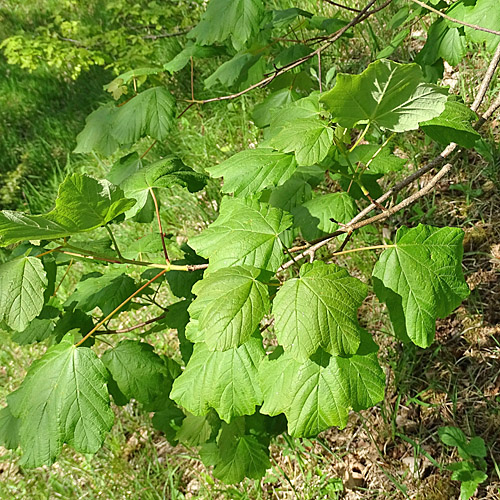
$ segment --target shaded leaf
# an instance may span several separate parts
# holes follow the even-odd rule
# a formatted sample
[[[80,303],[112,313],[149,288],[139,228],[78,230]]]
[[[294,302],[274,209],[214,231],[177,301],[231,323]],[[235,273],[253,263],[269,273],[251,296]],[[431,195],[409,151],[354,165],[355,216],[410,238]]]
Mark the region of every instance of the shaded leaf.
[[[454,142],[466,148],[473,148],[476,141],[482,136],[471,126],[471,121],[477,119],[477,115],[467,106],[459,102],[453,101],[448,101],[442,114],[432,120],[421,123],[420,126],[429,137],[442,144],[447,144]]]
[[[164,69],[172,74],[184,68],[189,63],[191,58],[196,59],[208,58],[217,55],[220,51],[218,48],[212,47],[200,46],[189,42],[180,53],[179,53],[170,61],[164,65]]]
[[[214,469],[214,476],[229,484],[240,482],[247,477],[254,479],[260,479],[265,473],[270,466],[269,453],[268,445],[259,440],[257,436],[246,433],[234,421],[230,424],[223,423],[221,433],[217,445],[217,449],[212,458]]]
[[[463,252],[462,242],[464,233],[461,229],[447,227],[437,228],[420,224],[417,228],[410,229],[403,226],[397,231],[396,240],[393,247],[384,250],[374,268],[373,273],[375,291],[379,299],[387,303],[392,322],[404,331],[400,335],[407,336],[419,347],[428,347],[434,339],[436,317],[444,318],[454,310],[470,293],[462,272],[461,263]]]
[[[76,139],[77,145],[74,151],[76,153],[88,153],[95,151],[105,156],[109,156],[114,153],[120,144],[114,136],[113,131],[115,116],[117,108],[113,106],[107,105],[99,108],[90,114],[86,119],[86,123],[84,128],[78,135]]]
[[[55,325],[54,321],[51,319],[44,319],[34,318],[23,331],[15,333],[12,338],[15,342],[21,345],[31,344],[36,342],[40,342],[50,337],[54,331]]]
[[[347,224],[356,214],[357,208],[351,196],[345,192],[338,192],[318,196],[312,199],[307,201],[302,205],[292,210],[294,217],[294,225],[299,227],[303,236],[306,240],[311,241],[326,234],[332,233],[339,228],[339,223]]]
[[[65,306],[68,306],[74,303],[76,308],[86,312],[92,311],[95,307],[99,307],[104,315],[108,315],[119,305],[133,293],[138,289],[133,278],[123,273],[120,274],[116,272],[109,272],[103,275],[90,276],[78,283],[76,290],[66,301]]]
[[[175,99],[164,87],[155,87],[140,93],[118,108],[114,115],[112,127],[112,133],[116,140],[121,144],[125,144],[134,143],[144,136],[148,135],[160,141],[165,140],[169,131],[175,122]]]
[[[272,118],[273,111],[278,110],[299,99],[300,95],[296,91],[289,87],[285,87],[270,94],[260,103],[255,106],[252,113],[252,118],[256,126],[260,128],[266,127],[270,125]]]
[[[199,191],[205,186],[207,177],[195,171],[190,167],[186,166],[180,159],[174,156],[169,156],[152,164],[145,166],[127,178],[121,185],[126,196],[135,199],[137,203],[126,213],[127,217],[132,217],[145,205],[148,197],[150,188],[166,188],[178,185],[185,187],[191,192]]]
[[[12,415],[12,414],[8,405],[0,410],[0,445],[12,450],[17,449],[19,445],[19,427],[20,421]]]
[[[128,399],[133,398],[144,404],[151,404],[164,392],[165,387],[169,382],[168,372],[162,358],[153,351],[153,347],[148,343],[130,340],[124,340],[111,349],[106,350],[101,357],[102,361],[111,374],[121,392]]]

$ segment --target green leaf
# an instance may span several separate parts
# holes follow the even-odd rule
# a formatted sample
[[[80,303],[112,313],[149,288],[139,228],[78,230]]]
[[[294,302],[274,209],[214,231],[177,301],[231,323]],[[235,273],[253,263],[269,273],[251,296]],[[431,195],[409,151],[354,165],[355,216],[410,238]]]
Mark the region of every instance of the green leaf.
[[[184,164],[180,159],[174,156],[169,156],[152,164],[145,166],[127,178],[121,185],[126,196],[135,199],[137,203],[126,214],[128,218],[133,217],[146,203],[149,193],[150,188],[167,188],[177,185],[185,187],[191,192],[199,191],[205,186],[207,178],[204,174],[200,174]]]
[[[312,165],[321,161],[327,156],[333,141],[333,130],[329,126],[327,122],[317,117],[293,120],[288,121],[286,127],[283,127],[281,131],[266,143],[284,152],[294,152],[296,159],[298,165]]]
[[[420,67],[416,64],[400,64],[386,60],[379,60],[369,65],[367,69],[359,75],[338,74],[335,87],[322,95],[321,100],[332,113],[332,119],[344,127],[350,128],[359,123],[376,123],[383,128],[398,132],[417,129],[420,122],[431,119],[443,112],[447,96],[447,90],[428,83],[423,83],[423,76]]]
[[[0,410],[0,445],[12,450],[17,449],[19,445],[19,425],[20,421],[13,416],[8,405]]]
[[[460,500],[467,500],[474,495],[475,492],[480,483],[484,482],[488,477],[486,473],[482,470],[478,470],[473,461],[463,461],[450,464],[445,468],[453,471],[452,480],[461,481],[461,491]]]
[[[302,204],[311,198],[312,194],[312,190],[311,185],[307,182],[306,177],[300,174],[294,175],[282,185],[275,189],[273,189],[269,197],[268,203],[274,207],[276,207],[288,212],[292,212],[293,208]]]
[[[199,235],[190,239],[190,246],[195,249],[198,254],[210,260],[209,270],[211,271],[235,265],[247,264],[258,268],[276,272],[284,259],[283,246],[279,238],[280,234],[292,225],[292,217],[281,210],[264,203],[251,200],[223,197],[218,219]]]
[[[18,331],[22,331],[27,328],[29,324],[41,311],[43,307],[44,301],[43,293],[48,284],[46,274],[40,259],[33,257],[25,257],[6,262],[0,265],[0,320],[3,319],[11,329]]]
[[[348,223],[356,214],[357,208],[351,196],[345,192],[338,192],[318,196],[304,203],[303,205],[292,210],[294,218],[294,225],[300,227],[302,235],[306,240],[310,241],[335,231],[339,228],[339,223]]]
[[[308,96],[291,103],[285,107],[278,108],[273,112],[269,131],[268,130],[269,137],[273,137],[279,134],[280,132],[289,127],[289,123],[303,120],[316,119],[320,116],[321,110],[319,102],[319,94],[315,92]]]
[[[74,332],[76,338],[81,338],[91,330],[94,325],[91,316],[85,314],[82,310],[71,308],[63,313],[59,320],[56,323],[53,333],[56,343],[60,342],[67,332],[72,331]]]
[[[421,123],[420,126],[429,137],[442,144],[447,144],[454,142],[466,148],[470,149],[474,147],[476,141],[481,137],[479,133],[475,131],[470,122],[477,119],[477,115],[467,106],[459,102],[453,101],[448,101],[442,114],[432,120]]]
[[[172,74],[181,70],[190,62],[191,58],[196,59],[208,58],[216,55],[221,51],[214,47],[206,47],[197,45],[189,42],[181,52],[176,55],[173,59],[164,65],[164,69]]]
[[[121,189],[104,180],[98,181],[85,175],[73,174],[66,178],[60,186],[54,209],[45,215],[26,215],[20,212],[4,211],[0,212],[0,245],[4,246],[26,240],[33,240],[62,238],[97,228],[106,224],[133,206],[136,201],[125,198]]]
[[[215,409],[222,420],[229,422],[232,417],[251,414],[255,412],[255,406],[262,402],[262,396],[257,377],[258,366],[264,355],[261,340],[253,338],[239,347],[223,351],[210,351],[204,343],[195,344],[193,353],[182,375],[175,380],[170,397],[190,412],[199,416],[207,414],[211,407]]]
[[[460,20],[492,30],[500,31],[500,10],[496,0],[477,0],[474,6],[469,3],[465,3],[460,15],[458,9],[456,18]],[[478,43],[485,43],[488,50],[492,52],[496,49],[499,39],[498,35],[493,34],[477,30],[473,28],[465,27],[465,32],[468,39]]]
[[[108,181],[117,186],[121,185],[128,177],[134,174],[139,170],[142,169],[142,161],[139,156],[137,152],[133,152],[121,158],[113,164],[111,168],[106,177]]]
[[[417,228],[410,229],[403,226],[397,232],[395,246],[384,251],[375,266],[373,272],[375,291],[379,299],[386,302],[393,322],[402,337],[408,336],[419,347],[428,347],[434,339],[436,317],[445,318],[470,294],[462,272],[461,263],[463,252],[462,242],[464,233],[460,228],[437,228],[420,224]]]
[[[120,144],[125,144],[134,143],[147,134],[157,140],[163,141],[168,137],[168,133],[175,123],[175,99],[164,87],[155,87],[142,92],[117,109],[114,115],[114,120],[112,126],[112,134]]]
[[[300,277],[287,280],[277,294],[273,304],[273,312],[275,319],[275,330],[278,341],[292,356],[300,361],[306,360],[321,347],[331,354],[353,354],[358,350],[362,331],[357,320],[357,310],[367,295],[367,287],[359,280],[350,276],[346,270],[334,264],[327,265],[319,260],[311,264],[305,264],[301,267]]]
[[[264,399],[261,412],[272,416],[285,412],[288,422],[288,432],[295,437],[315,436],[320,432],[332,426],[345,427],[350,409],[359,411],[374,405],[384,398],[385,376],[377,360],[376,351],[377,347],[367,332],[363,332],[363,337],[358,353],[350,357],[331,356],[323,351],[318,351],[313,358],[302,363],[298,362],[289,354],[285,354],[275,360],[265,359],[258,368]]]
[[[168,375],[166,367],[160,356],[153,352],[153,347],[148,343],[130,340],[124,340],[111,349],[104,352],[102,356],[102,361],[113,377],[124,396],[129,399],[133,398],[143,404],[153,403],[164,391],[164,387],[168,382]]]
[[[87,277],[78,283],[76,290],[66,301],[65,307],[75,303],[75,307],[85,312],[92,311],[95,307],[99,307],[104,315],[108,315],[119,305],[138,289],[133,278],[125,274],[115,271],[100,275],[97,274]]]
[[[105,435],[112,426],[114,416],[109,404],[109,397],[106,386],[107,376],[106,368],[91,349],[82,347],[77,348],[73,345],[71,336],[67,336],[59,345],[49,348],[43,357],[33,363],[19,389],[7,398],[13,416],[20,419],[19,430],[20,445],[23,451],[22,464],[31,467],[52,464],[62,449],[63,443],[67,443],[82,453],[95,453],[102,445]]]
[[[387,146],[380,150],[380,146],[373,144],[363,144],[357,146],[353,151],[348,153],[348,158],[352,165],[359,163],[363,164],[365,167],[370,161],[370,163],[366,172],[370,174],[380,174],[384,175],[390,172],[401,170],[407,162],[407,160],[394,155]],[[343,156],[339,156],[339,163],[344,166],[349,165]]]
[[[289,26],[298,16],[302,16],[308,18],[310,18],[314,15],[302,9],[294,7],[295,8],[291,8],[279,10],[272,10],[272,22],[273,27],[280,28]]]
[[[246,52],[240,52],[217,68],[215,72],[205,79],[204,83],[206,88],[211,88],[219,83],[226,87],[230,87],[237,82],[245,81],[252,75],[253,71],[258,68],[261,57],[250,52],[244,51]],[[261,78],[257,78],[254,80],[258,81]],[[253,83],[252,81],[247,84]]]
[[[486,456],[487,452],[483,438],[475,437],[469,441],[461,429],[449,426],[439,428],[438,431],[439,436],[442,442],[447,445],[457,447],[460,456],[465,459],[469,459],[472,457],[478,457],[482,458]]]
[[[389,57],[402,43],[410,33],[411,29],[407,28],[398,33],[391,41],[389,45],[379,52],[377,53],[376,58],[381,59]]]
[[[212,273],[194,285],[193,292],[197,297],[189,308],[190,317],[198,321],[198,328],[201,334],[200,340],[206,343],[209,349],[223,351],[240,345],[247,341],[258,327],[263,317],[268,311],[270,306],[267,286],[258,281],[261,270],[248,266],[236,266],[220,269]]]
[[[54,331],[55,325],[54,321],[51,319],[44,319],[34,318],[23,331],[15,333],[12,338],[15,342],[21,345],[30,344],[43,341],[50,337]]]
[[[458,65],[467,52],[465,37],[462,31],[457,27],[450,27],[445,19],[438,19],[429,28],[426,42],[423,48],[417,56],[416,61],[422,64],[432,65],[441,57],[453,66]]]
[[[231,484],[242,481],[247,477],[253,479],[260,479],[265,473],[270,466],[269,453],[269,449],[267,444],[260,441],[256,436],[244,433],[233,421],[230,425],[223,423],[220,436],[218,440],[218,446],[214,458],[214,476],[226,483]]]
[[[153,426],[164,433],[167,439],[172,446],[176,446],[178,444],[178,440],[176,436],[180,429],[185,417],[184,413],[168,398],[164,398],[160,410],[156,411],[152,419]]]
[[[488,479],[488,475],[481,471],[475,470],[471,475],[471,479],[467,480],[461,482],[460,490],[461,492],[460,496],[460,500],[467,500],[473,496],[477,489],[480,484]]]
[[[90,114],[86,119],[86,123],[84,128],[78,135],[76,139],[77,145],[74,151],[76,153],[88,153],[95,151],[105,156],[109,156],[114,153],[119,146],[119,143],[113,135],[114,122],[117,108],[106,104]]]
[[[240,152],[218,165],[208,169],[212,177],[224,177],[224,185],[222,189],[223,193],[233,193],[237,196],[247,196],[257,193],[270,186],[278,186],[284,183],[292,176],[296,169],[296,162],[294,156],[278,152],[268,148],[258,148],[256,149],[251,149]]]
[[[308,46],[296,43],[280,52],[276,55],[273,63],[274,67],[278,68],[283,67],[300,59],[310,54],[313,50]]]
[[[272,190],[269,196],[268,203],[272,206],[276,207],[288,212],[292,212],[295,207],[300,205],[311,198],[312,194],[311,184],[307,180],[308,176],[300,174],[298,170],[291,178],[282,185]],[[293,228],[284,232],[280,238],[284,245],[288,247],[292,246],[294,240],[299,234],[298,228]],[[322,178],[325,173],[321,171]]]
[[[149,233],[129,243],[126,248],[122,249],[122,255],[126,258],[131,259],[148,260],[147,256],[161,253],[163,248],[161,238],[158,233]],[[168,239],[164,239],[167,246],[172,242]]]
[[[300,96],[296,91],[288,87],[286,87],[270,94],[260,103],[253,108],[252,119],[257,127],[262,128],[269,126],[272,120],[273,111],[278,110],[298,100]]]
[[[184,420],[176,436],[177,440],[189,446],[199,446],[215,436],[220,428],[220,421],[214,411],[212,411],[205,415],[199,416],[188,414]]]
[[[131,79],[138,80],[139,85],[145,81],[148,75],[155,75],[164,71],[160,68],[151,68],[145,67],[143,68],[133,69],[121,74],[115,78],[109,83],[103,86],[106,91],[112,94],[114,99],[118,100],[122,95],[127,93],[127,89],[126,85]]]
[[[264,11],[263,1],[259,0],[210,0],[207,9],[198,25],[188,34],[188,38],[194,38],[199,45],[211,45],[217,42],[224,42],[226,39],[230,38],[234,48],[237,50],[241,49],[252,36],[257,33]]]

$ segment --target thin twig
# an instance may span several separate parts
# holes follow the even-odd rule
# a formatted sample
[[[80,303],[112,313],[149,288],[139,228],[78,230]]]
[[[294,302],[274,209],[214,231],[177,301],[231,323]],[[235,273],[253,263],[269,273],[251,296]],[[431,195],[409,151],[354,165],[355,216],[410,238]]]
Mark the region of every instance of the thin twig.
[[[348,250],[344,250],[342,251],[340,250],[333,253],[332,256],[336,256],[351,253],[363,251],[392,248],[396,246],[394,245],[387,245],[381,244],[383,245],[377,245],[365,247],[356,248]]]
[[[500,31],[498,31],[472,24],[451,17],[445,14],[431,6],[426,4],[419,0],[411,0],[411,1],[428,10],[452,22],[465,26],[469,27],[473,29],[481,31],[500,36]]]
[[[108,224],[105,227],[113,243],[115,250],[117,254],[120,259],[123,259],[123,255],[121,253],[116,240],[112,231]]]
[[[151,145],[148,148],[141,156],[140,159],[142,160],[151,150],[156,144],[157,142],[156,138]]]
[[[323,0],[326,2],[332,5],[349,11],[358,13],[361,12],[360,10],[355,8],[346,6],[338,3],[332,0]]]
[[[475,99],[473,103],[470,108],[476,113],[480,105],[484,99],[486,93],[489,87],[494,74],[500,61],[500,41],[489,65],[481,84]]]
[[[180,271],[191,272],[199,270],[203,270],[207,268],[208,264],[175,265],[171,264],[162,264],[145,261],[141,261],[123,258],[119,259],[114,259],[99,255],[95,253],[72,245],[66,244],[65,246],[61,245],[51,250],[35,256],[36,257],[40,257],[56,251],[63,254],[75,257],[106,262],[110,263],[132,265],[161,269],[165,269],[169,271]]]
[[[319,90],[321,94],[322,92],[322,76],[321,57],[321,53],[318,53],[318,72],[319,86]]]
[[[348,225],[348,228],[352,231],[373,223],[383,220],[412,204],[413,202],[429,193],[444,176],[449,172],[452,167],[452,163],[448,163],[442,167],[436,175],[432,179],[432,180],[419,190],[398,204],[372,217],[356,223]]]
[[[338,30],[334,33],[325,37],[320,37],[321,41],[325,41],[325,43],[309,54],[280,68],[277,68],[272,74],[258,82],[238,92],[232,94],[201,100],[186,100],[191,106],[193,103],[204,104],[217,101],[230,100],[241,96],[253,90],[267,85],[280,75],[296,67],[301,65],[305,62],[316,56],[327,48],[341,37],[350,28],[360,23],[372,15],[386,7],[390,4],[392,0],[387,0],[380,6],[371,10],[370,9],[377,0],[371,0],[356,17],[343,27]],[[182,115],[187,109],[180,114]]]
[[[154,202],[157,219],[163,250],[164,255],[167,265],[171,264],[170,263],[170,259],[169,258],[165,241],[165,237],[162,226],[160,214],[159,207],[156,196],[152,187],[150,187],[149,190]]]
[[[187,34],[190,30],[191,29],[186,29],[181,31],[173,33],[163,33],[155,35],[143,35],[142,38],[145,39],[150,39],[154,40],[164,38],[168,38],[180,36]]]
[[[44,256],[60,250],[62,247],[63,246],[59,246],[55,248],[54,248],[39,254],[38,254],[33,257],[40,258]]]
[[[143,285],[127,298],[102,320],[88,333],[78,342],[75,344],[75,348],[79,346],[83,343],[95,332],[110,319],[125,305],[143,290],[152,283],[168,271],[168,269],[164,269],[158,273],[158,274]]]
[[[500,93],[493,102],[488,109],[481,117],[475,125],[479,126],[476,129],[483,125],[493,114],[495,112],[500,108]]]
[[[58,285],[56,286],[52,295],[52,297],[55,297],[59,289],[70,270],[74,262],[74,259],[71,259]]]
[[[190,56],[190,60],[191,78],[190,82],[191,88],[191,98],[193,102],[194,100],[194,63],[193,58],[194,57]]]
[[[165,313],[161,315],[146,321],[144,321],[140,323],[130,327],[120,329],[112,330],[108,329],[101,331],[97,331],[96,334],[112,334],[127,333],[132,331],[136,329],[138,329],[165,318],[166,314],[167,313]]]

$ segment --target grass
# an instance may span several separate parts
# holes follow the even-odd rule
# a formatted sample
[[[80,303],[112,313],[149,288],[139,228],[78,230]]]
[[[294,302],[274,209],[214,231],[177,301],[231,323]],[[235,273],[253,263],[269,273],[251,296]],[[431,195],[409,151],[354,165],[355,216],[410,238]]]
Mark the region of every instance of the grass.
[[[152,426],[149,418],[135,403],[116,409],[116,422],[102,449],[93,457],[81,456],[67,447],[56,465],[30,470],[18,466],[19,453],[0,449],[0,498],[59,499],[81,498],[100,499],[320,499],[404,499],[435,500],[457,498],[459,486],[441,466],[458,458],[439,442],[437,428],[457,424],[468,436],[479,435],[487,441],[489,481],[480,487],[478,498],[500,497],[500,449],[498,443],[500,424],[500,392],[497,366],[500,355],[499,260],[492,257],[500,239],[498,212],[500,158],[497,126],[487,129],[481,157],[472,153],[452,171],[455,189],[438,188],[434,194],[392,220],[388,229],[392,234],[401,225],[423,223],[464,227],[466,232],[464,266],[473,294],[448,320],[438,320],[436,342],[427,350],[398,343],[384,309],[371,294],[360,309],[364,328],[375,333],[388,381],[386,397],[379,406],[361,414],[352,414],[346,428],[326,431],[316,440],[294,439],[284,434],[271,447],[272,467],[262,481],[247,480],[240,485],[226,486],[213,478],[191,449],[171,446]],[[42,68],[30,74],[0,62],[0,152],[3,156],[0,193],[2,208],[22,208],[36,214],[50,208],[58,185],[67,172],[86,171],[101,177],[117,158],[101,159],[70,154],[85,117],[103,97],[102,85],[110,80],[110,73],[100,69],[82,75],[77,82],[65,82]],[[203,169],[258,141],[261,133],[249,123],[253,99],[252,95],[236,101],[194,108],[181,118],[179,130],[168,143],[156,146],[149,157],[153,159],[165,154],[180,153],[186,163]],[[192,195],[181,189],[164,190],[161,196],[168,209],[163,212],[164,228],[183,241],[206,226],[217,214],[219,198],[218,181],[211,183],[205,193]],[[31,361],[43,353],[45,346],[18,347],[5,332],[0,332],[0,400],[17,387]],[[358,72],[373,56],[367,48],[375,36],[370,32],[347,42],[357,56],[347,61],[342,44],[324,59],[325,67],[334,60],[340,71]],[[463,95],[470,96],[486,64],[486,54],[479,51],[470,70],[465,62],[460,68],[458,87]],[[399,146],[415,165],[436,154],[438,150],[417,133]],[[359,252],[338,260],[367,283],[376,252]],[[157,230],[155,224],[120,226],[115,234],[120,242]],[[62,299],[71,291],[82,274],[97,269],[95,265],[78,262],[60,290]],[[366,246],[380,242],[380,229],[363,231],[354,237],[351,246]],[[386,28],[390,15],[371,25],[381,47],[393,36]],[[163,353],[174,348],[169,334],[157,334],[155,343]],[[189,95],[189,71],[177,85]],[[196,90],[201,98],[203,74],[196,69]],[[116,320],[129,325],[132,315],[125,313]],[[139,147],[145,152],[151,142],[145,140]],[[139,310],[133,321],[143,320]]]

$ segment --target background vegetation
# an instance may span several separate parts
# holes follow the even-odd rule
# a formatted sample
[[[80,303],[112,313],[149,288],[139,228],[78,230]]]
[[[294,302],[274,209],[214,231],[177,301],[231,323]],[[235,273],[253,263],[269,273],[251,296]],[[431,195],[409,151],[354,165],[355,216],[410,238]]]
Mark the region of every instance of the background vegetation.
[[[465,231],[464,269],[472,294],[450,318],[438,321],[436,341],[427,351],[412,345],[400,346],[389,334],[389,321],[374,296],[363,302],[365,327],[374,332],[381,347],[380,357],[389,381],[384,402],[371,410],[351,416],[347,429],[325,431],[317,441],[284,437],[272,444],[272,467],[261,481],[247,480],[239,486],[227,486],[212,478],[193,450],[171,446],[133,402],[116,410],[118,419],[102,450],[94,457],[83,457],[67,449],[55,466],[29,470],[18,466],[18,453],[0,448],[0,498],[73,498],[140,499],[223,498],[253,499],[276,498],[410,498],[429,499],[458,498],[460,485],[444,467],[458,458],[458,451],[444,444],[437,431],[446,426],[457,426],[469,437],[480,436],[486,443],[488,480],[480,485],[477,498],[500,498],[500,382],[498,364],[500,353],[500,155],[498,118],[483,130],[483,139],[469,155],[454,164],[450,182],[442,182],[433,194],[386,222],[383,236],[389,238],[400,225],[419,223],[460,227]],[[103,160],[96,155],[71,153],[88,114],[111,97],[103,87],[122,71],[143,66],[160,67],[175,56],[185,41],[184,34],[203,12],[202,2],[97,1],[5,0],[0,7],[0,40],[18,36],[23,59],[5,43],[0,61],[0,207],[38,213],[51,208],[58,185],[67,173],[84,171],[102,176],[119,156]],[[258,90],[235,100],[194,107],[181,118],[179,130],[149,153],[155,157],[182,151],[184,162],[204,169],[257,142],[262,132],[252,122],[252,109],[268,90]],[[358,73],[394,39],[391,24],[399,9],[394,5],[353,33],[353,37],[335,44],[323,58],[323,71]],[[219,183],[214,181],[201,196],[176,189],[169,191],[170,207],[163,220],[165,230],[186,239],[216,218]],[[446,66],[442,80],[471,103],[491,55],[478,43],[456,67]],[[0,353],[0,399],[17,387],[32,359],[45,350],[45,346],[20,347],[1,331],[3,349]],[[391,55],[396,60],[412,60],[422,47],[432,15],[410,27],[406,42]],[[414,166],[440,151],[417,131],[399,145]],[[198,98],[214,94],[205,89],[202,81],[218,67],[212,58],[194,67],[194,91]],[[312,10],[328,17],[340,11],[328,1],[305,1],[288,5]],[[167,82],[188,96],[191,91],[191,72],[189,67]],[[60,291],[63,297],[91,267],[78,263]],[[342,263],[353,269],[368,270],[367,260],[376,258],[365,254]],[[161,331],[155,341],[167,352],[174,347],[172,337]],[[379,239],[374,230],[366,230],[358,237],[366,246]],[[500,91],[498,77],[488,95],[489,100]],[[124,328],[130,325],[129,312],[120,316]],[[352,0],[344,4],[357,9],[363,3]],[[145,153],[152,142],[145,139],[140,146]],[[313,83],[317,76],[312,69],[307,76]]]

